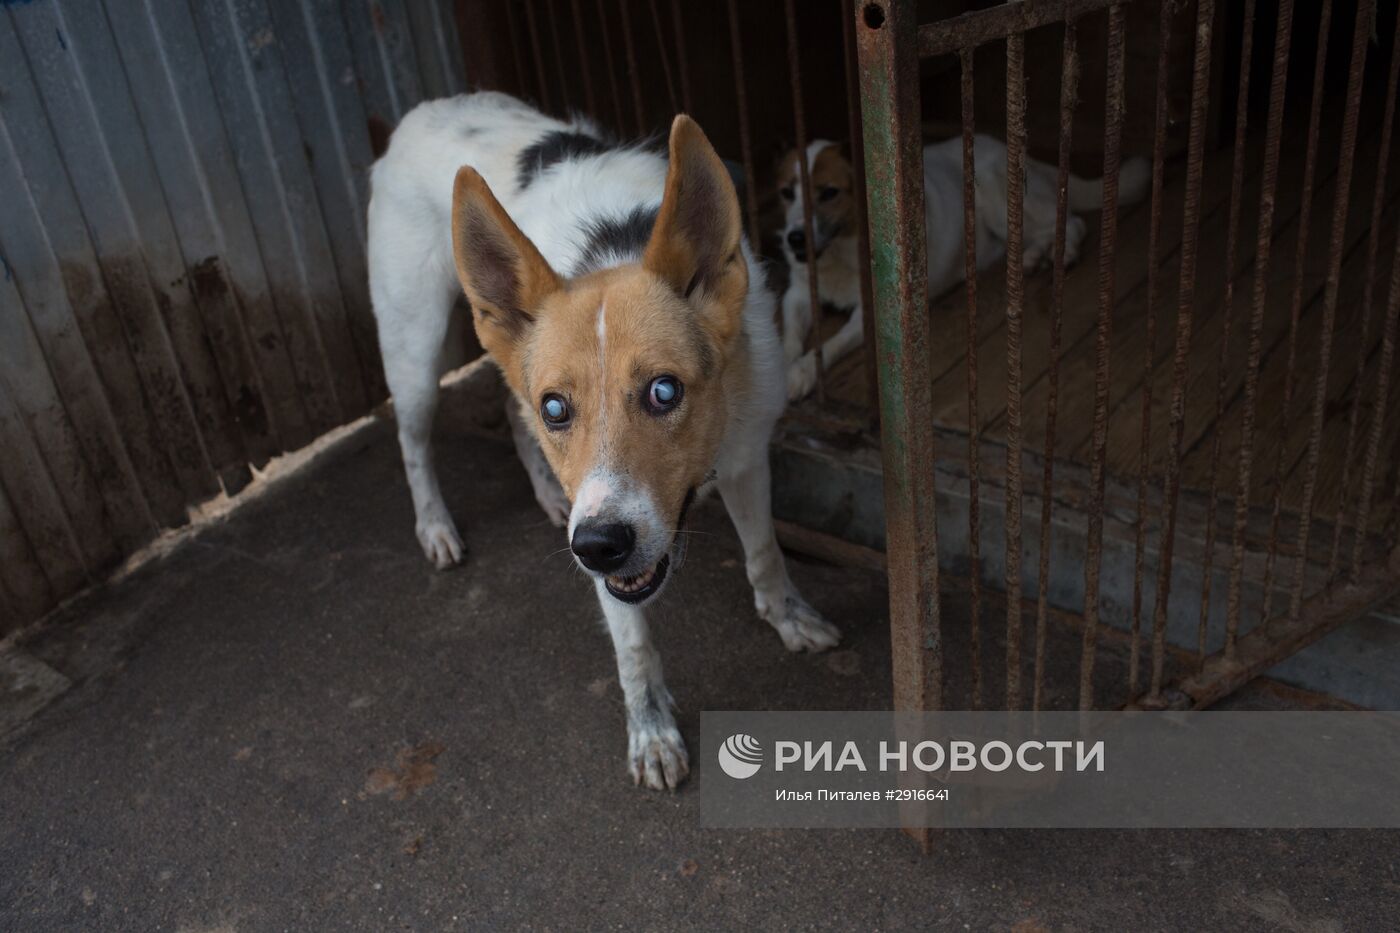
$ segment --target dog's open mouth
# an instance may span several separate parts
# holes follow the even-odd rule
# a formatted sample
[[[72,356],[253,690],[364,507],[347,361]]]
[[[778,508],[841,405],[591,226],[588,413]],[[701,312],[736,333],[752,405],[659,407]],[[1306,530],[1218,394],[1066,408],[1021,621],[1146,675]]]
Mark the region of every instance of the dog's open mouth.
[[[605,578],[605,582],[608,592],[615,598],[626,603],[640,603],[659,591],[666,578],[670,563],[670,555],[666,554],[654,566],[638,575],[629,577],[615,576]]]

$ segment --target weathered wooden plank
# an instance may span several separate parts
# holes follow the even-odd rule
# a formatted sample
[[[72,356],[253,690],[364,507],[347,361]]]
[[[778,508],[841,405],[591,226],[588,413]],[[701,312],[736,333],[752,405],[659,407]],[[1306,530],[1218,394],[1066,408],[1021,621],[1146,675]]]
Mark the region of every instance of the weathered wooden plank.
[[[148,185],[159,198],[139,137],[107,135],[120,128],[103,124],[102,112],[130,100],[124,93],[114,93],[121,75],[89,74],[80,58],[94,51],[72,34],[57,2],[12,8],[11,15],[61,155],[63,165],[50,167],[65,172],[78,198],[108,292],[123,320],[129,346],[141,373],[148,403],[158,419],[169,456],[189,502],[219,491],[216,476],[205,447],[195,404],[186,392],[184,375],[150,275],[141,230],[142,215],[153,215],[150,205],[131,200],[144,197]],[[128,179],[144,174],[143,180],[128,185]]]
[[[372,404],[387,397],[373,315],[368,294],[365,233],[369,189],[368,170],[374,158],[363,104],[356,90],[353,62],[339,7],[334,0],[301,0],[297,3],[272,4],[289,84],[298,89],[295,99],[297,118],[306,142],[304,147],[318,196],[364,384]]]
[[[296,375],[296,384],[315,430],[327,430],[364,412],[366,401],[357,358],[348,333],[343,303],[314,187],[304,156],[296,158],[288,140],[302,140],[270,15],[262,0],[200,0],[192,4],[196,26],[254,225],[263,264]]]
[[[71,366],[76,386],[84,385],[78,360],[83,351],[70,344],[79,340],[94,362],[121,441],[113,450],[124,447],[152,514],[159,523],[174,526],[186,521],[185,501],[155,417],[146,404],[141,373],[129,347],[123,323],[107,293],[77,199],[62,169],[62,161],[28,70],[25,57],[8,17],[0,17],[0,85],[6,90],[0,115],[6,134],[6,171],[0,174],[8,182],[7,221],[17,225],[29,216],[31,233],[14,237],[8,249],[11,267],[23,273],[29,308],[44,345]],[[60,370],[59,379],[66,381],[69,371]],[[71,308],[73,322],[68,322],[65,307]],[[85,418],[79,422],[86,430],[91,423]]]
[[[55,596],[43,571],[36,558],[2,481],[0,481],[0,583],[8,594],[12,615],[8,620],[0,617],[0,637],[22,624],[37,618],[50,609],[56,602]]]

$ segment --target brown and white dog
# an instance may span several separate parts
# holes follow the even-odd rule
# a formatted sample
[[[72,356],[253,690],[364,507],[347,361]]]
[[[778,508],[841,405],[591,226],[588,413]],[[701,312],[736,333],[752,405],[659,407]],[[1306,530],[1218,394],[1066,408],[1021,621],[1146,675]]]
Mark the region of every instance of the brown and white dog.
[[[822,344],[823,363],[829,366],[860,346],[863,339],[853,169],[841,145],[820,139],[807,146],[806,157],[813,196],[812,215],[814,243],[806,243],[799,152],[793,149],[780,161],[777,178],[785,213],[782,244],[792,277],[782,300],[784,356],[788,364],[787,389],[790,400],[804,397],[815,385],[816,370],[813,352],[804,352],[807,335],[814,322],[807,271],[815,264],[821,302],[851,312],[842,328]],[[932,300],[965,279],[962,142],[960,137],[927,146],[923,149],[926,216],[928,295]],[[978,134],[974,139],[977,269],[982,271],[1005,257],[1007,201],[1006,146],[993,137]],[[1050,260],[1055,238],[1057,169],[1027,158],[1023,205],[1023,266],[1029,271]],[[1119,206],[1128,206],[1144,197],[1150,182],[1150,162],[1139,157],[1125,160],[1119,173]],[[1102,181],[1070,176],[1067,200],[1071,211],[1084,212],[1100,209],[1103,198]],[[1072,214],[1066,222],[1065,263],[1076,263],[1087,229],[1083,219]]]
[[[462,560],[463,547],[436,480],[429,443],[438,389],[438,359],[459,285],[470,301],[477,334],[509,383],[515,440],[543,509],[567,531],[573,556],[593,580],[615,647],[628,724],[628,768],[635,782],[659,789],[675,787],[688,773],[688,761],[647,623],[660,593],[685,556],[685,515],[698,494],[717,486],[741,539],[757,610],[791,650],[821,650],[837,644],[839,633],[802,599],[788,576],[771,521],[768,441],[785,402],[782,353],[773,322],[773,299],[743,235],[734,183],[700,128],[685,115],[674,119],[667,153],[640,146],[615,146],[586,120],[557,121],[506,95],[484,92],[421,104],[405,117],[373,171],[368,238],[372,297],[422,549],[441,568]]]

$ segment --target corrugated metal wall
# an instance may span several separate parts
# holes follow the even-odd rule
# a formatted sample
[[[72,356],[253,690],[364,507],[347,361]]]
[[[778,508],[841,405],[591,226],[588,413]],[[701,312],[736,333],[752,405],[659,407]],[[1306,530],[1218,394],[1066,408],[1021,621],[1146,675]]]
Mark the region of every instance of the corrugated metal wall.
[[[248,483],[250,468],[363,414],[385,396],[365,278],[365,219],[372,133],[390,128],[420,99],[461,91],[464,69],[448,0],[0,0],[0,469],[0,636],[98,577],[163,529],[187,522],[187,505]]]

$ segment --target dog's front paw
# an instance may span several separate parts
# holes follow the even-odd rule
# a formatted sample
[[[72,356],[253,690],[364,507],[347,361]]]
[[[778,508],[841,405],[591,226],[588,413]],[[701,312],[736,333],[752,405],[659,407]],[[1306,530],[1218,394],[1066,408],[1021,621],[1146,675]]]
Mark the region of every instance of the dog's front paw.
[[[689,766],[687,750],[677,729],[670,723],[656,723],[640,726],[629,726],[629,772],[635,784],[658,790],[675,790],[688,774]]]
[[[839,644],[841,637],[839,629],[825,619],[794,592],[778,600],[760,603],[757,608],[761,617],[778,632],[787,650],[795,652],[804,651],[824,651]]]
[[[787,374],[787,396],[790,401],[797,401],[803,398],[812,391],[816,383],[816,366],[814,354],[809,352],[788,367]]]
[[[461,562],[465,552],[465,548],[451,518],[445,514],[437,517],[425,518],[417,523],[416,530],[417,536],[426,556],[439,569],[446,569]]]

